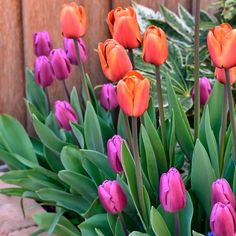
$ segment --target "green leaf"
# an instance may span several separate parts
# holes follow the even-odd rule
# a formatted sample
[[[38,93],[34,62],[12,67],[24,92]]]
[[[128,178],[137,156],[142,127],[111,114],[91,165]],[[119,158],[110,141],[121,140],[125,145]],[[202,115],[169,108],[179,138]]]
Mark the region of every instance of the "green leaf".
[[[198,233],[194,231],[192,231],[193,236],[205,236],[202,234]]]
[[[97,196],[97,188],[93,181],[89,178],[85,176],[72,171],[65,170],[61,170],[58,175],[60,179],[70,186],[74,191],[90,201],[94,201],[94,200]]]
[[[156,160],[159,170],[160,173],[163,173],[167,171],[167,161],[163,145],[157,131],[154,126],[148,114],[146,113],[143,115],[144,119],[144,125],[150,140],[156,159]]]
[[[156,236],[171,236],[171,235],[164,220],[159,212],[153,207],[151,209],[151,214],[150,219],[152,228]]]
[[[81,234],[71,222],[65,218],[66,217],[61,216],[55,227],[54,233],[58,236],[80,236]],[[33,215],[33,219],[39,226],[39,228],[45,230],[43,231],[47,231],[54,220],[56,215],[55,213],[48,213],[42,212],[44,213],[38,213]]]
[[[12,196],[16,196],[21,197],[22,195],[26,190],[27,189],[22,188],[15,187],[11,188],[8,188],[0,189],[0,193],[5,195]]]
[[[180,235],[183,236],[187,236],[191,235],[191,227],[193,212],[193,206],[191,198],[188,192],[187,193],[187,200],[186,207],[178,212],[179,216],[180,226]],[[171,234],[171,235],[175,235],[175,230],[173,226],[174,224],[175,226],[175,217],[173,213],[166,212],[161,205],[158,207],[158,211],[161,215],[165,221]]]
[[[169,156],[170,166],[174,166],[175,160],[174,161],[175,155],[176,140],[175,129],[175,119],[174,114],[172,111],[171,118],[171,119],[168,124],[168,144]]]
[[[60,153],[62,149],[66,144],[66,143],[61,140],[45,125],[39,121],[36,117],[37,116],[33,116],[33,125],[37,134],[39,137],[43,144],[53,151]]]
[[[48,115],[49,109],[47,98],[44,91],[43,90],[39,85],[35,83],[34,79],[34,75],[32,71],[28,69],[27,68],[26,75],[26,96],[28,101],[34,105],[41,114],[45,117]]]
[[[196,195],[197,196],[200,203],[205,210],[206,213],[208,217],[210,216],[211,208],[211,186],[212,182],[216,179],[214,171],[212,167],[207,153],[205,149],[199,140],[197,140],[196,143],[194,150],[192,161],[191,183],[192,189],[193,191]]]
[[[90,102],[88,102],[85,114],[84,127],[84,132],[86,144],[87,148],[90,149],[95,150],[99,152],[104,153],[104,149],[102,135],[101,130],[98,119],[93,107]]]
[[[133,231],[133,232],[128,235],[131,236],[150,236],[148,234],[139,232],[137,231]]]
[[[172,109],[175,117],[175,125],[176,131],[175,131],[177,139],[181,147],[190,160],[191,159],[194,146],[193,142],[193,138],[191,132],[190,126],[185,113],[184,112],[177,98],[172,86],[169,78],[167,76],[167,86],[168,96],[170,111],[171,113]]]
[[[158,188],[159,186],[159,176],[156,159],[149,137],[146,130],[142,124],[141,127],[141,134],[143,141],[146,154],[146,162],[148,177],[153,189],[155,196]]]
[[[78,226],[82,234],[82,235],[91,236],[97,236],[95,229],[95,228],[100,229],[103,234],[107,236],[111,236],[112,234],[111,230],[110,229],[109,225],[107,221],[107,215],[105,214],[98,214],[91,217],[83,222]]]
[[[122,226],[121,221],[121,216],[118,216],[115,228],[115,236],[126,236],[126,235]]]
[[[20,155],[33,162],[38,165],[38,162],[34,151],[33,146],[26,132],[23,127],[18,121],[11,117],[7,115],[1,115],[0,118],[0,133],[6,144],[9,149],[8,152],[13,152]]]
[[[27,109],[31,117],[34,115],[42,122],[44,122],[46,117],[46,116],[44,117],[40,112],[31,102],[26,99],[25,100],[25,104],[26,102]]]
[[[75,136],[79,144],[82,149],[85,148],[84,134],[84,130],[83,127],[75,123],[71,123],[71,126],[73,133]]]
[[[123,139],[128,140],[128,137],[126,128],[125,124],[125,120],[124,116],[125,116],[122,110],[120,109],[118,117],[117,132]]]
[[[186,23],[186,25],[192,29],[194,28],[194,24],[195,24],[194,18],[185,7],[182,6],[184,5],[178,4],[178,11],[179,15],[184,22]]]
[[[57,225],[60,219],[63,215],[65,212],[63,209],[59,209],[54,218],[52,223],[51,223],[50,227],[48,231],[48,236],[51,236],[53,232],[54,232]]]
[[[82,214],[82,217],[86,219],[87,219],[93,216],[94,215],[104,213],[104,209],[101,204],[99,198],[97,197],[92,203],[89,207],[86,212]]]
[[[83,124],[84,120],[83,119],[83,114],[81,109],[80,102],[78,96],[77,91],[75,87],[73,87],[70,95],[70,101],[71,105],[75,110],[78,116],[79,123],[82,124]]]
[[[56,202],[58,206],[62,207],[68,210],[73,211],[79,214],[80,214],[84,213],[89,206],[88,202],[83,198],[81,196],[77,195],[70,194],[66,192],[51,188],[46,188],[36,191],[41,200],[51,202]]]

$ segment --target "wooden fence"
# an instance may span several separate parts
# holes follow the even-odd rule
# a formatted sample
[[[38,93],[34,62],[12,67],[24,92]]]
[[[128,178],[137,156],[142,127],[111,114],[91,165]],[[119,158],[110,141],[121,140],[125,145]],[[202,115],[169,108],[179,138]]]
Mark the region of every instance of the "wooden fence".
[[[26,66],[32,68],[35,57],[33,53],[33,46],[32,36],[34,32],[45,30],[49,31],[52,39],[54,48],[62,46],[62,39],[59,26],[59,16],[61,7],[64,3],[73,1],[71,0],[8,0],[6,1],[0,0],[0,50],[1,54],[0,65],[0,113],[7,113],[12,115],[19,119],[22,124],[27,128],[27,114],[24,102],[24,92],[25,83],[24,79]],[[109,37],[108,29],[105,20],[108,12],[113,8],[117,6],[128,6],[131,0],[80,0],[79,3],[85,6],[89,19],[89,29],[85,37],[86,44],[88,49],[89,62],[86,63],[86,70],[90,75],[94,85],[102,82],[104,79],[96,53],[94,50],[97,46],[98,42],[102,41]],[[195,0],[137,0],[136,2],[140,3],[148,7],[152,7],[154,10],[158,10],[160,4],[163,4],[172,10],[176,10],[178,2],[182,4],[191,12],[194,11],[193,4]],[[57,99],[61,99],[65,97],[62,84],[57,81],[49,90],[51,102]],[[73,85],[79,86],[79,78],[77,68],[73,67],[73,72],[71,78],[67,81],[70,87]],[[201,7],[206,9],[213,0],[201,0]]]

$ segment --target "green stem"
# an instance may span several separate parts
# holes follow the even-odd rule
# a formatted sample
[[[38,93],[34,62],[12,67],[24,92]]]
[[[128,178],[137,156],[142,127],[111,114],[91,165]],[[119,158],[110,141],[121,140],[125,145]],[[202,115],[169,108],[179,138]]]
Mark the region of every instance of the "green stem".
[[[70,94],[66,84],[66,81],[64,80],[62,80],[64,88],[68,101],[70,101]]]
[[[223,170],[224,157],[225,143],[226,130],[227,124],[227,89],[225,84],[224,89],[224,98],[223,105],[222,122],[221,132],[220,145],[219,161],[220,163],[220,174],[222,174]]]
[[[234,113],[234,102],[233,100],[231,87],[230,80],[230,76],[229,69],[225,69],[226,79],[226,86],[227,90],[228,100],[230,115],[231,125],[233,137],[233,143],[234,153],[233,158],[235,164],[236,162],[236,127]]]
[[[136,117],[132,117],[132,130],[133,134],[134,150],[134,158],[136,166],[135,171],[137,184],[137,188],[139,204],[141,210],[141,214],[145,225],[147,228],[148,224],[148,217],[145,204],[143,188],[142,172],[140,159],[139,154],[138,136],[137,125],[137,119]]]
[[[125,235],[128,236],[129,234],[128,230],[127,230],[124,218],[122,213],[120,213],[119,216],[120,222],[121,224]]]
[[[91,101],[91,100],[88,88],[86,81],[86,77],[83,64],[80,56],[80,50],[79,48],[77,39],[73,39],[74,41],[74,42],[76,53],[78,60],[78,65],[81,71],[82,77],[81,81],[82,83],[82,87],[84,88],[86,95],[87,101]]]
[[[167,153],[167,141],[166,128],[164,112],[163,100],[161,84],[160,67],[161,66],[156,66],[156,82],[157,92],[158,102],[159,114],[160,120],[161,132],[163,145],[166,153]]]
[[[195,93],[194,100],[194,135],[195,141],[197,140],[199,132],[200,111],[200,99],[199,80],[199,31],[200,11],[200,0],[196,0],[195,22],[195,31],[194,53],[194,89]]]
[[[178,212],[173,214],[175,215],[175,236],[180,236],[180,225],[179,216]]]
[[[128,51],[129,57],[133,67],[133,71],[134,70],[136,69],[134,61],[133,49],[128,49]]]
[[[43,88],[47,99],[48,107],[50,113],[51,108],[49,94],[48,93],[48,89],[47,88]]]
[[[128,141],[131,151],[133,154],[134,156],[134,147],[132,135],[130,127],[129,120],[128,116],[123,112],[124,119],[125,125],[126,130],[128,138]]]

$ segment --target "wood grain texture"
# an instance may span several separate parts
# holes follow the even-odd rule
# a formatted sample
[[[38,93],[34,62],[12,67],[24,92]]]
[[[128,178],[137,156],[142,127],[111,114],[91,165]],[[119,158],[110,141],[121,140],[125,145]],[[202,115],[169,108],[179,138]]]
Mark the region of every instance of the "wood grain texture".
[[[25,125],[25,118],[24,93],[24,73],[23,46],[22,42],[23,38],[22,36],[21,4],[21,0],[13,0],[9,1],[0,1],[0,43],[1,58],[0,63],[0,113],[6,113],[12,115],[18,119]]]

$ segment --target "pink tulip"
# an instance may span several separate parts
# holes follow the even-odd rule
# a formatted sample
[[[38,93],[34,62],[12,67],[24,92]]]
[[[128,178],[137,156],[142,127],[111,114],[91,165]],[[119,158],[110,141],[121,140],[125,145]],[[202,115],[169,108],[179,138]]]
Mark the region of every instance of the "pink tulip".
[[[212,188],[212,205],[213,205],[218,202],[220,202],[224,204],[230,203],[233,207],[234,209],[235,207],[235,197],[229,184],[226,179],[222,178],[223,179],[219,179],[214,182],[213,181]]]
[[[110,139],[108,140],[107,145],[107,150],[108,160],[111,167],[116,173],[123,172],[123,168],[121,162],[121,151],[123,139],[119,135],[115,135]]]
[[[116,214],[123,211],[127,205],[127,198],[124,192],[119,183],[115,180],[113,181],[109,180],[105,180],[98,188],[98,195],[101,203],[106,211],[112,214]]]
[[[66,101],[56,101],[55,104],[55,116],[59,126],[64,129],[69,131],[70,130],[71,130],[70,122],[77,122],[78,119],[76,114],[74,110],[70,104]]]
[[[210,218],[210,227],[212,232],[214,236],[235,236],[236,234],[236,216],[235,211],[231,204],[224,204],[220,202],[217,202],[213,207]]]
[[[112,83],[108,83],[103,85],[101,91],[100,102],[103,108],[105,108],[107,110],[111,110],[117,107],[118,105],[116,90]]]
[[[173,168],[172,168],[166,173],[162,174],[160,181],[160,200],[161,204],[165,211],[170,212],[177,212],[182,209],[185,208],[186,204],[186,191],[185,186],[180,174],[177,169]]]
[[[43,31],[45,32],[38,32],[34,33],[34,38],[33,36],[34,42],[34,48],[35,54],[37,57],[40,56],[49,56],[50,51],[52,50],[52,46],[49,34],[47,31]]]

